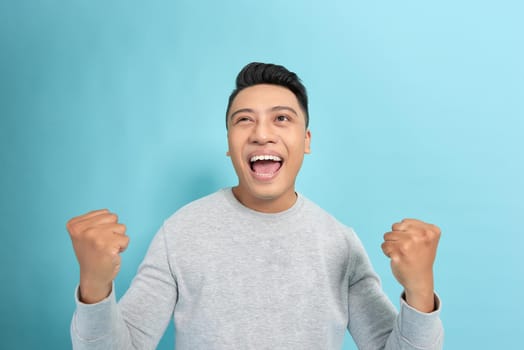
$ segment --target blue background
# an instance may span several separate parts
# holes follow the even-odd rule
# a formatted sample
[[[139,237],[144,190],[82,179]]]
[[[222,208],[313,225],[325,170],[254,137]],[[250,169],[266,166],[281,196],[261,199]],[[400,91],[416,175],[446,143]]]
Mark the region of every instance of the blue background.
[[[524,147],[524,6],[518,1],[298,1],[78,1],[1,1],[0,6],[0,157],[1,200],[0,347],[4,349],[70,348],[69,323],[74,309],[73,292],[78,279],[78,267],[65,226],[67,219],[95,208],[110,207],[127,224],[131,242],[116,284],[118,296],[125,291],[157,228],[172,212],[194,199],[237,182],[227,152],[224,110],[238,70],[252,60],[281,63],[299,74],[309,89],[313,154],[307,156],[297,184],[298,190],[358,231],[391,299],[398,305],[399,288],[380,249],[382,234],[403,217],[415,217],[438,224],[443,230],[436,266],[436,287],[443,301],[442,317],[446,331],[445,349],[518,349],[524,329],[524,273],[521,250],[523,245]],[[173,349],[173,329],[171,325],[158,348]],[[348,336],[344,349],[355,348]]]

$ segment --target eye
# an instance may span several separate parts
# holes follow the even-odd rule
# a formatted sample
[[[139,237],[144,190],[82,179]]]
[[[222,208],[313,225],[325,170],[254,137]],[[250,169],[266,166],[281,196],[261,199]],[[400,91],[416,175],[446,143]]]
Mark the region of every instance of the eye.
[[[291,119],[288,116],[284,115],[280,115],[276,117],[276,120],[279,122],[289,121]]]
[[[242,116],[235,119],[235,124],[244,123],[250,121],[250,118],[247,116]]]

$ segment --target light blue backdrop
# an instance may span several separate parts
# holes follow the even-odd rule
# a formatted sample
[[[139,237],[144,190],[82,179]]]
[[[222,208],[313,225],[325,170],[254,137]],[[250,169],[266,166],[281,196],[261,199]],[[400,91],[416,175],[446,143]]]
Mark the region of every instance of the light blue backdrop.
[[[235,175],[227,157],[224,109],[238,69],[251,60],[281,63],[299,73],[309,90],[313,154],[306,158],[297,189],[358,231],[391,299],[398,305],[399,289],[380,250],[382,235],[393,222],[405,217],[416,217],[439,224],[443,230],[436,266],[437,289],[443,301],[442,317],[446,331],[446,349],[517,349],[524,331],[524,268],[521,251],[523,246],[524,148],[524,6],[518,1],[280,1],[274,0],[256,1],[1,1],[0,5],[0,81],[1,277],[0,348],[5,349],[69,349],[69,322],[74,309],[73,294],[79,270],[64,224],[71,217],[102,206],[117,212],[128,227],[131,243],[116,283],[119,296],[125,291],[152,237],[163,220],[183,204],[219,188],[235,184]],[[173,349],[173,329],[171,325],[159,348]],[[355,349],[348,336],[345,349]]]

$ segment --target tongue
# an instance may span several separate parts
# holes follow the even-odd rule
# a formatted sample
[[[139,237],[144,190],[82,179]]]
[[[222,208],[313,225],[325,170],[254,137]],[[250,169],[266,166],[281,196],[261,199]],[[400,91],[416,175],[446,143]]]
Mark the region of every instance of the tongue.
[[[272,174],[276,172],[280,168],[281,164],[282,163],[274,161],[268,160],[262,160],[260,161],[256,161],[253,165],[253,169],[256,173],[263,174]]]

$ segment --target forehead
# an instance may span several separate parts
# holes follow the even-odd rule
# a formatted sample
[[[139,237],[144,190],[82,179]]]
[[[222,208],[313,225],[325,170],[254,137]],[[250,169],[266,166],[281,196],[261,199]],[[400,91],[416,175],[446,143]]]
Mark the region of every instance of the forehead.
[[[235,110],[246,108],[257,110],[264,110],[276,106],[286,106],[294,108],[297,112],[300,111],[299,104],[297,99],[293,92],[286,88],[278,85],[260,84],[246,88],[239,92],[233,101],[230,108],[230,114],[235,112]]]

